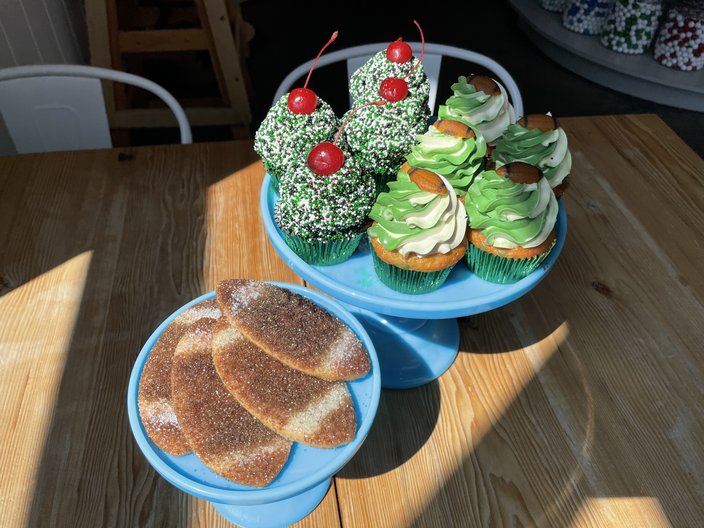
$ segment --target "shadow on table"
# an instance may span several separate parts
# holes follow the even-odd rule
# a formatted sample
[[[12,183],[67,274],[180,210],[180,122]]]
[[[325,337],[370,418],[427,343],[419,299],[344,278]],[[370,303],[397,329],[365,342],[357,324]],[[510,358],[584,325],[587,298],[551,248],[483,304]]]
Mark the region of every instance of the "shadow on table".
[[[419,388],[403,390],[386,389],[382,391],[376,418],[367,438],[356,455],[340,472],[339,476],[345,478],[365,478],[383,474],[402,465],[421,449],[435,429],[439,414],[441,402],[438,381],[433,381]]]
[[[470,401],[464,423],[470,437],[463,444],[463,458],[456,467],[446,461],[443,472],[431,466],[409,476],[428,483],[420,508],[406,515],[406,527],[438,526],[464,528],[472,526],[607,526],[618,525],[699,526],[704,516],[690,469],[702,460],[691,451],[686,465],[681,462],[682,438],[701,443],[701,428],[696,423],[696,410],[681,407],[680,396],[664,386],[656,397],[652,390],[662,384],[661,373],[654,366],[662,352],[656,345],[633,337],[633,318],[639,315],[625,312],[620,297],[634,294],[630,284],[610,278],[605,285],[600,272],[586,264],[588,249],[574,245],[565,253],[569,257],[558,262],[551,275],[532,292],[506,307],[462,320],[462,352],[457,359],[467,376],[463,378]],[[452,391],[454,377],[443,384],[443,393]],[[439,445],[439,454],[453,450]],[[672,485],[690,480],[693,486]],[[665,437],[679,431],[683,438]],[[462,413],[458,407],[449,412]]]

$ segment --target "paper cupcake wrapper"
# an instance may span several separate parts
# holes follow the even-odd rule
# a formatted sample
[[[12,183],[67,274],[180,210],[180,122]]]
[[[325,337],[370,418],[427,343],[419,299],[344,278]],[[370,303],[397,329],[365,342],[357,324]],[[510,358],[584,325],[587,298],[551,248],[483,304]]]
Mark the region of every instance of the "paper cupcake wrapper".
[[[376,197],[383,192],[388,192],[389,189],[387,185],[394,177],[396,173],[374,173],[373,176],[375,182],[376,188]]]
[[[380,281],[390,288],[401,293],[412,294],[421,294],[430,292],[440,287],[446,280],[453,268],[455,264],[441,270],[430,272],[425,272],[403,269],[397,267],[387,263],[380,259],[373,248],[371,252],[373,260],[374,269]]]
[[[330,241],[314,241],[310,242],[298,237],[283,233],[283,237],[287,245],[300,257],[307,263],[313,265],[333,265],[348,260],[358,247],[364,233],[358,233],[350,238]]]
[[[485,252],[470,244],[467,250],[467,263],[471,271],[484,280],[495,283],[504,284],[509,284],[514,283],[524,278],[537,269],[549,254],[551,249],[540,255],[531,258],[519,259],[513,259],[502,257]]]

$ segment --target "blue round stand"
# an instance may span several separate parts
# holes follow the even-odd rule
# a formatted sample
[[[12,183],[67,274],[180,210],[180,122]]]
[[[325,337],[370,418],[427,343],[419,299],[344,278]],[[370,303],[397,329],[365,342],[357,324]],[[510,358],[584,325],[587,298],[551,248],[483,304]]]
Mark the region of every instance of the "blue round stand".
[[[332,476],[340,470],[357,451],[367,436],[377,411],[381,390],[380,365],[372,342],[364,328],[355,317],[338,302],[313,290],[297,285],[281,283],[271,283],[300,294],[325,308],[352,329],[364,345],[370,357],[371,369],[366,376],[347,383],[357,412],[358,429],[353,442],[333,449],[320,449],[298,443],[293,444],[288,461],[275,480],[264,488],[253,488],[227,480],[213,472],[192,453],[182,456],[169,455],[160,449],[150,440],[141,423],[137,400],[139,383],[143,369],[152,348],[166,327],[187,308],[204,300],[215,298],[215,292],[209,292],[179,308],[158,327],[143,346],[131,373],[127,395],[128,417],[135,440],[148,461],[161,476],[182,491],[211,502],[226,519],[245,528],[279,528],[295,523],[313,511],[324,497],[330,485]]]
[[[459,349],[459,332],[456,318],[486,312],[510,303],[535,287],[548,273],[556,261],[564,245],[567,229],[567,220],[563,202],[559,201],[556,245],[541,266],[527,277],[513,284],[502,285],[483,280],[470,272],[465,261],[458,262],[444,284],[433,292],[417,295],[399,293],[381,283],[374,272],[370,248],[365,238],[350,259],[337,265],[327,266],[309,265],[288,247],[273,217],[274,206],[278,196],[271,186],[271,179],[267,173],[263,181],[260,194],[261,214],[269,240],[288,266],[309,283],[342,302],[359,318],[374,342],[381,366],[381,383],[384,388],[414,388],[436,379],[453,363]]]

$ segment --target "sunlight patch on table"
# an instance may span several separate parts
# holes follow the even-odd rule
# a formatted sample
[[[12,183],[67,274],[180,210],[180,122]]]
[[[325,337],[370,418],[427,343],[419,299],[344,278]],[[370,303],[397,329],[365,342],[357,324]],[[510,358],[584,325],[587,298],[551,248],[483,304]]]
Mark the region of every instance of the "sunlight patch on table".
[[[276,280],[302,284],[302,280],[282,261],[269,241],[261,216],[260,195],[263,170],[261,161],[256,161],[245,166],[212,184],[207,188],[205,218],[206,240],[202,267],[204,283],[213,286],[223,279],[235,277],[244,277],[256,280]]]
[[[565,321],[548,335],[519,349],[492,353],[461,353],[458,357],[459,364],[452,367],[441,380],[441,409],[438,423],[425,447],[394,472],[384,475],[397,475],[404,490],[403,496],[407,499],[401,505],[389,506],[402,521],[401,525],[423,524],[423,519],[447,515],[444,494],[446,489],[456,487],[460,474],[474,471],[466,465],[471,463],[471,454],[501,421],[507,411],[565,342],[570,333],[569,323]],[[522,343],[531,343],[532,339],[518,328],[517,332]],[[442,423],[453,423],[454,427],[443,426]],[[391,486],[390,481],[378,486]],[[465,389],[469,382],[470,390]]]
[[[0,485],[0,512],[11,512],[17,518],[7,519],[0,513],[0,526],[19,525],[21,519],[25,519],[31,503],[35,476],[51,421],[56,395],[61,382],[67,354],[71,342],[93,252],[86,251],[0,297],[0,337],[0,423],[4,424],[0,431],[0,467],[12,469],[2,477]],[[6,501],[13,504],[12,508],[6,507]]]
[[[645,527],[654,528],[666,528],[672,526],[658,499],[650,497],[602,497],[597,498],[588,498],[582,505],[570,526],[575,527],[590,525],[596,519],[612,522],[623,528],[641,528]]]
[[[477,416],[472,427],[471,449],[476,447],[495,424],[499,422],[507,410],[521,393],[534,379],[553,356],[565,342],[570,333],[569,323],[565,320],[551,333],[542,339],[532,344],[519,349],[494,355],[489,354],[482,358],[485,369],[486,383],[479,382],[482,387],[491,388],[490,394],[483,391],[478,391],[477,396],[483,399],[478,407],[490,413],[485,416]],[[521,333],[520,325],[515,325],[517,333]],[[524,336],[523,341],[528,342],[528,338]],[[503,379],[504,383],[499,383],[499,379]]]

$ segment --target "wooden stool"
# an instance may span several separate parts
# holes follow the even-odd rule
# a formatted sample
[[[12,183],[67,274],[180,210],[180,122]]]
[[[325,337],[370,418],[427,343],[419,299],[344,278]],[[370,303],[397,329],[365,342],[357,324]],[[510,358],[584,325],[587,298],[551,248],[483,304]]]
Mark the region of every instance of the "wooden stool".
[[[92,0],[85,2],[86,16],[92,65],[126,71],[126,57],[151,57],[179,52],[208,51],[218,85],[219,98],[208,100],[177,97],[183,105],[192,127],[225,125],[231,127],[234,138],[250,137],[251,112],[247,93],[249,80],[244,64],[253,30],[243,19],[238,0],[187,0],[178,2],[163,0],[160,7],[141,6],[138,0]],[[105,83],[104,90],[109,120],[112,128],[119,129],[167,127],[177,126],[171,112],[164,108],[135,108],[135,99],[125,86]],[[167,27],[194,25],[197,27]]]

